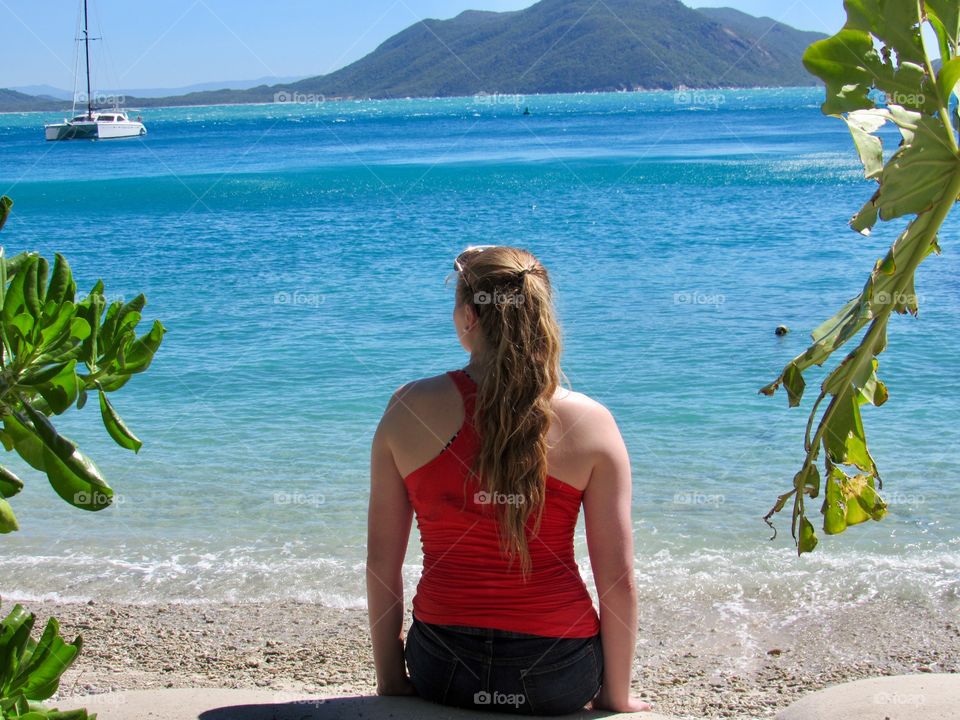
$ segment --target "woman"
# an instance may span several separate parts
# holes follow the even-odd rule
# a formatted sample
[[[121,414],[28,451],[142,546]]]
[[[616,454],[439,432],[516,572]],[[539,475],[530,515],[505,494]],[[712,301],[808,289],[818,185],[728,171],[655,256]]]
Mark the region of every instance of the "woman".
[[[555,715],[575,712],[591,701],[594,708],[625,712],[651,709],[629,693],[636,638],[637,599],[633,567],[630,464],[617,424],[606,407],[585,396],[560,388],[560,337],[547,270],[528,251],[504,246],[482,246],[466,250],[454,261],[457,283],[453,321],[470,361],[465,368],[403,385],[392,397],[372,440],[367,572],[367,591],[378,691],[382,695],[415,694],[441,704],[524,714]],[[423,543],[424,569],[413,602],[413,621],[404,645],[402,567],[414,511]],[[598,616],[574,560],[573,533],[581,504],[584,510],[589,553],[600,604]]]

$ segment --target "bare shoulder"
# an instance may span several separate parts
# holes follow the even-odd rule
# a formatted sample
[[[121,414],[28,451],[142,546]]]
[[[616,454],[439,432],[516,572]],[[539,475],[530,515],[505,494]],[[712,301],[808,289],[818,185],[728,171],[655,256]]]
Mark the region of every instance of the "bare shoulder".
[[[414,417],[422,417],[425,411],[431,408],[435,408],[442,403],[449,402],[451,397],[451,382],[445,372],[437,375],[413,380],[402,385],[395,390],[391,397],[383,417],[382,424],[396,428],[408,427],[409,420]]]
[[[578,445],[587,444],[595,446],[619,438],[619,432],[616,421],[608,408],[600,402],[583,393],[560,387],[554,397],[553,407],[564,436]]]

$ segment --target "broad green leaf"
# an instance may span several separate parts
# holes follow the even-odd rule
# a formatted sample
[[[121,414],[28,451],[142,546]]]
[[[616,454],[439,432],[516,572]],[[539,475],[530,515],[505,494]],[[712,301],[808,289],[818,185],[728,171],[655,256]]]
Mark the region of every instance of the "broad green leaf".
[[[845,116],[839,116],[847,123],[865,171],[865,179],[877,179],[881,174],[884,166],[882,140],[874,134],[886,123],[887,118],[882,115],[863,110],[852,112]]]
[[[13,415],[6,415],[3,419],[5,433],[13,440],[15,451],[33,468],[40,471],[45,471],[44,456],[44,444],[36,434],[25,424]]]
[[[108,374],[100,378],[98,382],[99,386],[106,392],[113,392],[120,389],[131,379],[132,375],[128,374],[116,375]]]
[[[31,701],[45,701],[57,691],[61,675],[73,664],[82,647],[82,641],[79,636],[72,644],[67,644],[59,634],[59,624],[55,618],[50,618],[41,637],[32,653],[22,659],[24,665],[13,681],[20,691]]]
[[[956,90],[956,86],[960,83],[960,58],[953,58],[944,63],[938,75],[937,82],[938,88],[945,103],[949,103],[951,95]]]
[[[5,534],[19,530],[19,526],[13,510],[6,499],[0,497],[0,534]]]
[[[823,442],[830,462],[836,465],[850,464],[866,471],[873,471],[875,466],[866,448],[866,441],[860,411],[860,407],[852,391],[845,390],[830,403],[833,410],[830,414],[823,437]]]
[[[882,42],[896,50],[899,60],[920,63],[924,61],[924,55],[919,26],[921,20],[919,4],[912,0],[845,0],[844,5],[847,12],[847,28],[869,31]]]
[[[76,400],[80,388],[76,368],[77,360],[71,360],[62,367],[61,371],[47,381],[37,386],[38,390],[55,414],[61,414],[71,407]]]
[[[882,173],[881,186],[878,202],[881,219],[888,220],[910,214],[923,213],[941,199],[949,182],[960,170],[960,158],[952,151],[939,118],[922,118],[912,142],[901,147],[891,159]]]
[[[21,491],[23,487],[23,482],[13,473],[5,467],[0,466],[0,497],[7,498],[13,497]]]
[[[41,330],[41,346],[56,346],[68,336],[71,322],[74,318],[76,311],[74,304],[69,301],[64,301],[58,308],[57,314],[51,322]]]
[[[852,229],[864,236],[869,236],[879,219],[879,209],[876,203],[880,193],[877,193],[869,200],[857,214],[853,216],[849,223]]]
[[[110,505],[112,501],[113,491],[106,483],[96,466],[79,449],[75,449],[73,458],[69,465],[59,458],[49,447],[45,447],[44,455],[48,480],[58,495],[67,502],[77,508],[92,511],[102,510]]]
[[[125,354],[124,372],[137,373],[145,371],[149,366],[157,349],[159,348],[166,330],[159,321],[154,321],[151,330],[136,340]]]
[[[831,115],[876,107],[868,95],[873,86],[874,76],[867,66],[866,57],[875,47],[868,31],[844,28],[834,36],[814,43],[804,52],[803,63],[807,70],[824,81],[827,87],[827,96],[823,108],[823,113]]]
[[[805,382],[801,372],[795,363],[791,363],[786,368],[783,375],[783,384],[788,394],[789,407],[794,407],[800,404],[805,388]]]
[[[960,4],[955,0],[925,0],[925,4],[927,13],[934,15],[943,27],[951,44],[956,45],[960,39]]]
[[[122,447],[138,452],[142,443],[127,427],[102,390],[99,390],[100,409],[103,422],[108,432],[115,442]]]

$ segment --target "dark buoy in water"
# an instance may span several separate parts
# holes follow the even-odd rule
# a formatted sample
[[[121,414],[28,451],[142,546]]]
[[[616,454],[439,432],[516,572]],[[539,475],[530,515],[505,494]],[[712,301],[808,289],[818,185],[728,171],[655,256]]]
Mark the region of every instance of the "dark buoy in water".
[[[529,107],[525,107],[523,113],[523,115],[527,116],[531,115],[531,113]]]
[[[775,336],[781,337],[787,335],[790,331],[788,327],[784,325],[779,325],[775,330]]]

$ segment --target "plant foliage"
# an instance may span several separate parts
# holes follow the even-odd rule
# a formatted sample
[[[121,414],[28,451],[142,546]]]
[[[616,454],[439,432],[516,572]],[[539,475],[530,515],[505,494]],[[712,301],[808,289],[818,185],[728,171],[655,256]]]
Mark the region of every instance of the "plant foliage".
[[[883,406],[889,391],[878,376],[878,356],[886,348],[888,324],[893,313],[917,315],[919,310],[915,288],[916,269],[931,253],[939,253],[938,233],[960,194],[960,155],[957,138],[960,117],[952,100],[960,75],[960,4],[953,0],[846,0],[847,23],[836,35],[811,45],[804,57],[805,67],[827,84],[823,113],[844,120],[849,128],[867,178],[879,187],[849,222],[852,228],[866,237],[878,222],[911,216],[910,223],[883,258],[878,259],[860,294],[812,332],[813,344],[787,365],[779,377],[760,391],[772,396],[781,385],[786,389],[790,407],[799,405],[805,390],[804,372],[813,365],[821,366],[839,349],[866,329],[857,346],[826,376],[810,414],[805,435],[805,458],[791,489],[780,496],[765,519],[769,520],[792,500],[792,534],[800,554],[813,550],[818,541],[804,501],[822,496],[823,532],[833,535],[869,519],[880,520],[886,513],[880,473],[868,446],[860,408],[866,405]],[[902,142],[887,160],[878,130],[888,122],[898,127]],[[937,72],[922,36],[924,26],[933,28],[942,64]],[[817,463],[823,451],[823,473]]]
[[[61,676],[74,662],[82,646],[82,640],[79,636],[69,644],[60,635],[58,622],[50,617],[39,641],[30,636],[35,623],[35,616],[18,604],[0,623],[0,720],[95,720],[96,714],[90,715],[83,709],[62,712],[45,708],[38,703],[51,697],[58,689]]]
[[[93,462],[72,441],[57,431],[50,419],[74,406],[82,409],[90,393],[96,393],[104,427],[118,445],[137,452],[142,444],[130,430],[109,401],[108,394],[121,388],[134,375],[147,370],[166,330],[157,320],[148,331],[138,336],[136,332],[146,300],[142,293],[126,303],[120,300],[107,304],[102,281],[98,281],[87,295],[79,300],[70,267],[65,258],[57,253],[52,263],[35,253],[23,253],[8,259],[0,247],[0,440],[7,451],[16,451],[30,466],[44,473],[58,495],[73,506],[94,512],[112,504],[113,491]],[[8,500],[20,492],[24,483],[9,470],[0,466],[0,534],[17,530],[19,525]],[[7,220],[12,203],[6,196],[0,199],[0,229]]]

